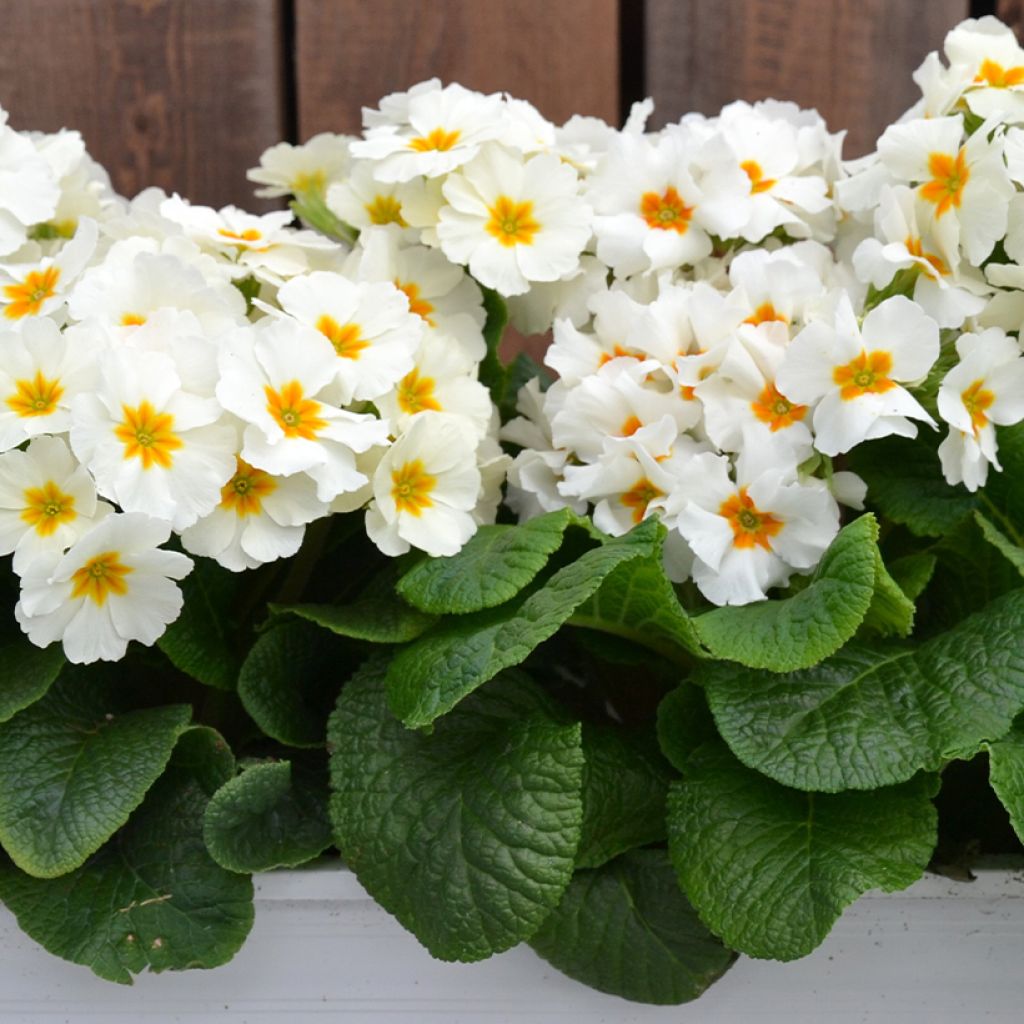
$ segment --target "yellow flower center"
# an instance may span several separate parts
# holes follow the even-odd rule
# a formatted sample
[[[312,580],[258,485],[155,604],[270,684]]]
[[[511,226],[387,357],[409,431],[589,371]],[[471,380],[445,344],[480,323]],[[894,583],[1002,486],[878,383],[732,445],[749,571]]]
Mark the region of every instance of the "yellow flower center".
[[[759,420],[769,425],[772,432],[787,428],[806,417],[807,406],[793,404],[780,393],[773,383],[769,383],[751,405],[751,410]]]
[[[412,138],[408,142],[408,147],[418,152],[437,151],[447,151],[453,148],[460,138],[460,131],[454,130],[449,132],[440,127],[436,127],[429,134]]]
[[[984,81],[989,87],[1006,88],[1024,84],[1024,66],[1016,66],[1008,69],[994,61],[986,58],[981,65],[978,73],[975,78],[975,83],[980,84]]]
[[[774,322],[789,323],[788,319],[784,314],[777,312],[772,303],[769,301],[761,304],[755,310],[744,322],[756,326],[768,322]]]
[[[324,169],[314,171],[297,173],[290,183],[290,187],[293,194],[298,194],[310,192],[323,192],[326,181]]]
[[[267,401],[267,410],[288,438],[301,438],[305,440],[312,440],[329,424],[319,416],[322,407],[320,403],[304,397],[302,386],[298,381],[290,381],[277,390],[265,385],[264,390]]]
[[[400,202],[393,196],[376,195],[371,203],[365,205],[366,211],[373,225],[384,225],[393,223],[403,227],[409,226],[402,216]]]
[[[52,266],[40,271],[30,271],[22,282],[4,286],[4,295],[10,301],[4,310],[4,315],[11,319],[18,319],[31,315],[38,315],[44,302],[56,295],[56,286],[60,276],[60,268]]]
[[[400,410],[409,415],[414,415],[425,410],[434,411],[442,411],[442,407],[435,397],[435,382],[433,378],[427,377],[420,377],[418,370],[414,369],[399,382],[397,390],[397,399]]]
[[[96,605],[101,606],[106,602],[108,595],[124,596],[129,590],[124,578],[134,570],[118,561],[121,557],[118,551],[108,551],[94,557],[73,573],[71,578],[72,586],[71,598],[85,597],[91,599]]]
[[[437,479],[426,471],[421,460],[411,460],[392,472],[392,497],[399,513],[407,513],[418,518],[424,508],[432,507],[433,501],[429,496],[436,487]]]
[[[762,193],[771,189],[776,183],[777,179],[769,179],[764,177],[762,167],[755,161],[749,160],[741,163],[740,168],[744,171],[751,183],[751,194],[757,194]]]
[[[277,482],[267,473],[251,466],[239,457],[236,457],[236,473],[221,490],[220,507],[228,511],[232,511],[240,518],[260,514],[262,506],[262,499],[277,489]]]
[[[51,536],[62,523],[73,521],[76,517],[74,497],[66,494],[52,481],[47,481],[41,488],[26,488],[23,494],[25,506],[20,515],[21,519],[43,537]]]
[[[148,321],[145,315],[129,312],[122,315],[120,322],[122,326],[139,326],[143,325]]]
[[[632,509],[632,518],[634,523],[639,523],[644,519],[650,502],[665,494],[645,477],[639,480],[636,484],[621,496],[621,501],[624,506]]]
[[[741,487],[737,494],[724,501],[719,508],[719,515],[728,520],[734,535],[734,547],[742,549],[751,549],[755,547],[771,550],[770,539],[780,533],[785,524],[770,514],[759,510],[749,496],[745,487]]]
[[[970,415],[975,435],[990,422],[986,413],[995,401],[995,394],[984,387],[984,381],[980,379],[975,381],[961,393],[961,401]]]
[[[437,326],[430,315],[434,310],[434,306],[426,300],[420,298],[420,286],[414,282],[403,283],[396,279],[394,285],[407,296],[410,312],[421,317],[431,328]]]
[[[883,350],[879,350],[869,353],[863,352],[848,364],[833,369],[833,381],[840,386],[840,396],[845,401],[851,401],[868,393],[881,394],[897,386],[889,377],[893,363],[891,354]]]
[[[148,400],[144,400],[136,407],[122,406],[124,420],[115,427],[114,434],[123,444],[125,449],[123,458],[127,460],[136,457],[140,459],[144,470],[149,470],[155,465],[162,469],[169,469],[173,463],[172,453],[183,447],[183,442],[173,429],[174,419],[171,414],[157,412]]]
[[[964,149],[960,149],[955,158],[947,154],[934,152],[929,155],[928,168],[933,179],[923,184],[919,189],[922,198],[936,205],[935,216],[940,218],[953,206],[957,207],[961,205],[963,191],[970,178],[970,172],[967,167]]]
[[[224,228],[220,228],[217,233],[227,239],[241,243],[248,243],[261,240],[263,237],[262,233],[257,229],[253,228],[246,229],[241,232],[237,232]]]
[[[24,379],[15,381],[15,392],[6,399],[7,406],[23,419],[53,414],[64,391],[59,379],[48,380],[39,369],[36,373],[32,380]]]
[[[541,224],[532,216],[533,206],[531,201],[517,202],[503,194],[497,198],[493,206],[489,208],[490,219],[485,226],[486,230],[504,246],[511,247],[518,244],[531,245],[537,232],[541,230]]]
[[[359,358],[362,351],[369,347],[370,343],[362,338],[359,324],[349,323],[341,326],[331,317],[325,314],[319,317],[316,323],[316,327],[332,344],[339,357],[355,360]]]
[[[661,196],[655,192],[645,192],[641,198],[641,214],[649,227],[662,230],[673,230],[682,235],[688,230],[695,207],[687,206],[675,187],[669,186]]]
[[[939,255],[924,251],[922,240],[908,237],[904,243],[909,255],[925,260],[932,270],[922,269],[925,274],[933,279],[938,275],[948,276],[950,271],[944,260]]]

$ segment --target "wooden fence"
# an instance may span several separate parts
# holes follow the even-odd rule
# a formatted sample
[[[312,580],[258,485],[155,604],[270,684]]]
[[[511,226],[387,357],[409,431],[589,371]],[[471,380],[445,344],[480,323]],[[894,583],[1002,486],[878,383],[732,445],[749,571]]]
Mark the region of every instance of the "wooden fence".
[[[658,125],[691,110],[712,113],[731,99],[773,96],[817,107],[835,129],[848,128],[847,156],[868,151],[880,130],[912,103],[916,91],[909,75],[928,51],[940,46],[946,30],[969,14],[995,12],[1012,24],[1024,22],[1023,0],[647,0],[0,0],[4,26],[0,39],[0,101],[18,128],[77,127],[124,194],[154,183],[203,203],[258,206],[243,175],[265,147],[283,139],[300,141],[321,130],[358,132],[361,105],[374,105],[381,95],[434,75],[486,91],[504,90],[529,99],[556,122],[578,112],[618,122],[632,100],[653,95]]]

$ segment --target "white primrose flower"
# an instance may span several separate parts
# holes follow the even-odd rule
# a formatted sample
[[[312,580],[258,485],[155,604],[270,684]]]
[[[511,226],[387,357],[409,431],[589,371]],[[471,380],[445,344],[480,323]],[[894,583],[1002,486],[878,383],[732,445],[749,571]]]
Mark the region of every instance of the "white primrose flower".
[[[400,229],[408,228],[409,224],[403,215],[402,188],[399,184],[382,182],[375,175],[375,165],[372,161],[360,160],[355,162],[349,174],[329,187],[326,194],[326,203],[331,212],[343,222],[361,231],[372,226],[394,225]]]
[[[998,132],[989,138],[997,126],[991,123],[982,126],[961,145],[964,130],[962,115],[956,115],[893,125],[887,128],[878,143],[878,153],[890,171],[903,181],[917,184],[917,195],[928,204],[935,220],[949,218],[955,227],[950,234],[958,240],[971,264],[979,267],[1006,232],[1009,202],[1015,191],[1004,162],[1002,138]]]
[[[56,437],[40,437],[31,441],[25,450],[9,451],[0,456],[0,554],[14,554],[13,567],[16,573],[24,573],[38,557],[54,553],[62,553],[111,510],[111,506],[97,499],[95,487],[87,471],[73,457],[64,441]]]
[[[840,528],[839,506],[821,480],[796,481],[786,471],[773,467],[739,483],[731,480],[726,458],[709,453],[695,455],[686,467],[684,484],[666,503],[666,516],[685,540],[694,554],[692,577],[703,595],[717,605],[741,605],[764,599],[769,588],[786,585],[793,573],[813,570]]]
[[[413,359],[424,333],[424,322],[410,311],[407,295],[389,281],[369,283],[352,281],[340,274],[319,271],[293,278],[278,290],[277,300],[282,309],[301,323],[315,329],[331,343],[337,356],[335,367],[339,404],[346,405],[355,400],[374,400],[389,391],[413,366]]]
[[[14,611],[18,622],[33,644],[42,648],[61,640],[68,661],[85,664],[100,660],[115,661],[123,658],[130,640],[151,646],[180,613],[184,598],[175,582],[190,573],[194,563],[185,554],[159,549],[170,537],[170,523],[138,513],[114,513],[103,518],[65,553],[40,556],[29,565],[22,577],[20,599]]]
[[[26,241],[27,229],[33,225],[49,221],[55,213],[60,196],[58,183],[47,162],[38,152],[30,139],[7,125],[7,113],[0,107],[0,256],[6,256],[18,250]]]
[[[356,466],[356,455],[388,442],[388,424],[371,415],[354,413],[337,407],[326,397],[337,379],[338,354],[324,336],[296,321],[267,318],[252,328],[244,328],[224,340],[219,362],[221,375],[216,394],[222,405],[245,423],[241,456],[245,462],[278,477],[304,472],[316,482],[318,499],[328,503],[341,494],[360,489],[368,479]]]
[[[214,510],[181,533],[182,544],[190,553],[211,557],[227,569],[237,572],[295,554],[301,545],[306,524],[327,514],[328,506],[317,498],[315,482],[303,473],[278,478],[251,466],[239,457],[234,475],[222,488],[220,502]]]
[[[0,309],[6,318],[12,320],[51,315],[59,312],[65,301],[67,294],[92,257],[98,240],[98,228],[95,221],[83,218],[73,238],[64,245],[56,255],[42,257],[32,264],[0,264]]]
[[[96,376],[95,363],[98,353],[97,346],[74,332],[62,332],[49,317],[26,320],[17,330],[0,329],[0,452],[18,446],[27,439],[41,434],[66,432],[71,424],[71,405],[75,397],[94,388]]]
[[[746,216],[736,199],[749,193],[750,179],[734,164],[719,164],[699,185],[694,176],[693,160],[696,146],[688,131],[681,127],[655,138],[624,133],[619,136],[597,171],[587,179],[585,197],[594,206],[594,230],[597,240],[597,255],[621,277],[636,273],[692,265],[712,252],[711,234],[734,238]]]
[[[828,249],[815,242],[806,241],[774,251],[758,249],[738,253],[729,266],[729,280],[734,288],[742,289],[750,311],[744,322],[755,325],[773,321],[789,325],[807,321],[824,300],[826,289],[820,270],[823,265],[832,263]]]
[[[354,157],[376,161],[374,173],[380,182],[406,182],[418,176],[435,177],[445,175],[473,159],[486,141],[500,139],[506,126],[500,94],[483,95],[454,83],[442,88],[436,79],[421,84],[406,94],[393,95],[382,100],[380,116],[363,116],[368,126],[364,140],[352,142],[351,151]]]
[[[175,360],[166,353],[125,347],[106,353],[100,361],[100,379],[95,394],[80,394],[72,404],[71,445],[76,456],[90,469],[101,495],[113,499],[125,512],[144,512],[167,520],[178,532],[210,512],[218,503],[221,488],[233,474],[237,435],[234,426],[224,422],[223,410],[212,397],[187,391]]]
[[[1012,28],[991,15],[976,19],[966,19],[952,29],[945,38],[944,51],[951,64],[964,70],[969,83],[964,98],[971,111],[984,118],[1000,115],[1009,122],[1024,121],[1024,53]]]
[[[540,154],[525,160],[496,144],[487,145],[476,159],[446,179],[442,190],[448,205],[441,208],[437,234],[443,253],[454,262],[468,266],[475,279],[507,296],[525,293],[533,281],[554,281],[574,272],[591,233],[591,207],[579,197],[576,172],[550,154]]]
[[[482,486],[482,477],[476,461],[477,435],[463,418],[439,413],[424,413],[414,419],[408,430],[398,438],[381,459],[373,478],[374,499],[366,512],[366,528],[369,536],[386,555],[400,555],[415,546],[434,556],[452,555],[458,551],[475,532],[477,525],[473,515]]]
[[[322,193],[331,183],[339,181],[347,175],[352,162],[348,148],[355,138],[329,133],[319,133],[300,146],[285,142],[279,143],[265,150],[260,158],[260,166],[247,171],[248,180],[263,185],[255,193],[258,197],[274,198],[311,192]]]
[[[949,434],[940,446],[939,452],[945,479],[951,484],[963,483],[971,492],[983,486],[987,478],[989,463],[1001,470],[997,455],[996,425],[1008,425],[1024,420],[1024,363],[1018,343],[996,327],[977,334],[962,334],[955,345],[961,361],[944,377],[938,393],[938,412],[950,426]]]
[[[935,426],[933,419],[901,383],[914,383],[924,378],[939,355],[938,325],[916,305],[902,296],[891,297],[867,314],[861,327],[846,296],[837,305],[834,326],[818,320],[808,325],[791,342],[776,377],[776,387],[789,402],[814,406],[813,422],[816,449],[829,456],[846,452],[861,442],[890,435],[916,436],[916,428],[909,419],[918,419]]]

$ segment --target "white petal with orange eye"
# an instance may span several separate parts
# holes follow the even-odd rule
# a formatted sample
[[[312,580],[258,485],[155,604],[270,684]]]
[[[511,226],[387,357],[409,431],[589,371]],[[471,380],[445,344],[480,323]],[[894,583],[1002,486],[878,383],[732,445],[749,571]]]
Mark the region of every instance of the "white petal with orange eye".
[[[895,380],[911,382],[924,378],[939,356],[939,326],[915,303],[903,296],[894,296],[871,310],[864,319],[861,329],[864,346],[868,351],[883,350],[889,352],[892,358],[891,376]]]
[[[920,183],[930,180],[929,157],[934,153],[955,155],[959,151],[963,132],[963,118],[959,114],[946,117],[913,120],[905,124],[890,125],[878,141],[878,154],[886,168],[899,179],[908,183]]]

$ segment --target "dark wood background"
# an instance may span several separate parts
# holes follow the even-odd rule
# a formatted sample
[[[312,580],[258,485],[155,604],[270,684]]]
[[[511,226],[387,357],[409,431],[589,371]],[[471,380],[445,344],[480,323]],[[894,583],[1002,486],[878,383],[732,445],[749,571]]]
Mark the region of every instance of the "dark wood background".
[[[953,25],[968,15],[994,11],[1017,28],[1024,22],[1023,0],[608,0],[0,0],[4,24],[0,45],[0,102],[17,128],[80,128],[93,155],[108,167],[119,191],[130,195],[150,183],[181,192],[199,203],[259,206],[244,175],[267,146],[283,139],[299,142],[322,130],[358,132],[361,105],[375,105],[380,96],[433,75],[483,90],[504,90],[529,99],[555,122],[581,112],[618,122],[631,101],[650,94],[656,100],[655,126],[691,110],[713,113],[731,99],[774,96],[818,108],[833,129],[848,128],[846,155],[868,152],[880,131],[916,98],[910,73]]]

